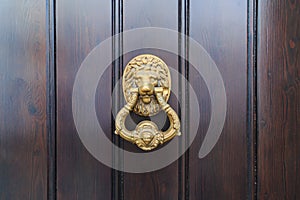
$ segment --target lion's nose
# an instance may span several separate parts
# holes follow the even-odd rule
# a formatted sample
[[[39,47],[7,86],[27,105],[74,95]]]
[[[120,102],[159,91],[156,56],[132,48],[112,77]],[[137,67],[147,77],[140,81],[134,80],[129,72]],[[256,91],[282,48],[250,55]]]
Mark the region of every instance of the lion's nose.
[[[153,92],[153,86],[150,84],[146,84],[144,85],[140,88],[140,92],[143,94],[152,94]]]

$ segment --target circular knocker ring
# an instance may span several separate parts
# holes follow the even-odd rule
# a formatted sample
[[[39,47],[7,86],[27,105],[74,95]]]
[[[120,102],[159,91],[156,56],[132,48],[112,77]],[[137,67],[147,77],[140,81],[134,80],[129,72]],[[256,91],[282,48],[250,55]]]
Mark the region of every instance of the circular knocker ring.
[[[167,102],[170,96],[171,80],[169,69],[163,60],[153,55],[147,54],[140,55],[132,59],[126,66],[123,77],[123,92],[127,103],[119,112],[116,117],[116,123],[115,121],[116,128],[115,133],[119,135],[124,139],[135,144],[143,150],[149,151],[157,147],[158,145],[170,140],[177,135],[181,135],[180,130],[180,121],[176,113]],[[170,127],[165,131],[159,130],[156,124],[151,121],[147,120],[140,122],[133,131],[130,131],[126,128],[125,123],[126,118],[129,114],[132,111],[141,116],[152,116],[158,113],[161,109],[165,111],[170,121]]]

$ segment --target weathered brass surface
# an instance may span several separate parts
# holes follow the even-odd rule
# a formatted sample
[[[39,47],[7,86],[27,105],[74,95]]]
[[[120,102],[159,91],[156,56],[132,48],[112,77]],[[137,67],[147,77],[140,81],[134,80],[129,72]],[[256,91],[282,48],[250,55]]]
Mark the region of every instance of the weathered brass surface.
[[[119,135],[126,140],[135,144],[140,148],[147,151],[156,148],[158,145],[170,140],[177,135],[180,135],[180,121],[176,113],[167,102],[170,96],[171,80],[170,73],[168,67],[161,59],[156,56],[148,54],[143,54],[132,59],[126,66],[123,77],[123,92],[127,103],[119,112],[116,117],[116,128],[115,133]],[[133,132],[128,130],[125,125],[125,120],[128,114],[132,111],[141,116],[151,116],[157,114],[160,110],[164,110],[169,118],[170,126],[166,131],[159,130],[156,124],[151,121],[146,120],[139,123]]]

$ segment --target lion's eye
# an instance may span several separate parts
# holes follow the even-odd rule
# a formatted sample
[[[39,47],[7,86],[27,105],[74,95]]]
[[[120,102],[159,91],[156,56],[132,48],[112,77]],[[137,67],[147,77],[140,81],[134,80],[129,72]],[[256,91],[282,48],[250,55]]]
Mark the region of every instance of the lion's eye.
[[[156,86],[158,82],[156,78],[152,77],[151,76],[150,80],[153,85]]]
[[[135,80],[136,84],[139,84],[141,82],[141,78],[139,77],[138,76]]]

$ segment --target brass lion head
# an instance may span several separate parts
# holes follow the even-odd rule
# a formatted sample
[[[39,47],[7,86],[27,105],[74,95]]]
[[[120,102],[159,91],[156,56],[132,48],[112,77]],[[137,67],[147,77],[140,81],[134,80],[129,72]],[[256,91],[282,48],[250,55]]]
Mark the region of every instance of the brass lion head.
[[[166,64],[159,58],[153,55],[145,54],[134,58],[128,63],[125,69],[123,77],[123,90],[126,101],[128,102],[132,93],[134,89],[138,90],[139,98],[137,103],[134,108],[134,112],[140,115],[145,116],[151,116],[156,114],[161,110],[154,93],[156,87],[163,88],[163,96],[166,102],[170,95],[170,87],[171,83],[170,74],[169,70]]]

